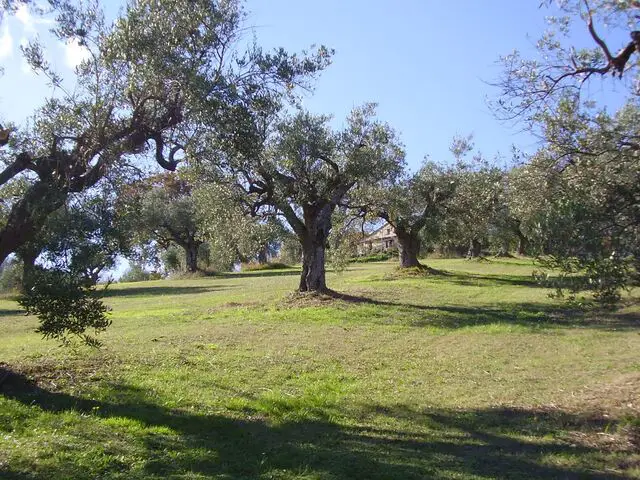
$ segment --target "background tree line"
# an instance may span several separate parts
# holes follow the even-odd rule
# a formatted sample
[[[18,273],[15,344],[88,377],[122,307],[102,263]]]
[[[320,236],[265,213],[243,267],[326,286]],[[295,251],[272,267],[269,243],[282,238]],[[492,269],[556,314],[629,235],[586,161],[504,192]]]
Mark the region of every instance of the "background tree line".
[[[499,92],[493,111],[503,118],[523,122],[541,138],[540,148],[532,155],[516,155],[504,166],[475,152],[471,136],[453,139],[450,159],[426,160],[416,172],[408,171],[400,135],[377,117],[375,103],[354,108],[341,129],[332,128],[328,116],[309,113],[300,107],[299,96],[330,63],[334,52],[322,46],[310,52],[265,51],[255,42],[241,41],[246,14],[240,1],[131,0],[118,18],[107,23],[98,2],[51,1],[48,11],[20,0],[4,2],[5,13],[25,2],[38,14],[55,16],[54,34],[61,40],[75,40],[89,52],[72,79],[62,79],[46,61],[43,46],[34,41],[23,48],[26,60],[56,88],[25,126],[3,119],[0,182],[0,261],[22,263],[23,306],[42,317],[44,334],[65,340],[70,332],[92,342],[84,331],[107,326],[95,286],[101,274],[114,266],[118,257],[130,258],[135,265],[160,264],[173,271],[223,270],[239,262],[261,262],[286,253],[301,264],[300,292],[329,292],[325,276],[327,258],[339,266],[353,255],[366,223],[385,221],[394,227],[398,238],[400,267],[422,268],[418,256],[433,250],[462,253],[471,258],[515,253],[538,256],[543,266],[565,273],[563,277],[540,275],[563,292],[567,284],[574,293],[590,287],[599,300],[614,301],[637,274],[640,239],[639,101],[635,87],[629,87],[626,104],[614,113],[583,96],[582,89],[594,77],[612,74],[620,78],[636,77],[640,34],[631,28],[640,10],[634,1],[567,1],[560,4],[563,15],[539,41],[540,58],[522,58],[517,52],[502,58],[503,76],[496,82]],[[628,33],[629,42],[614,54],[598,30],[601,24]],[[573,28],[587,29],[594,47],[576,50],[567,34]],[[67,302],[52,315],[50,305],[66,294]]]

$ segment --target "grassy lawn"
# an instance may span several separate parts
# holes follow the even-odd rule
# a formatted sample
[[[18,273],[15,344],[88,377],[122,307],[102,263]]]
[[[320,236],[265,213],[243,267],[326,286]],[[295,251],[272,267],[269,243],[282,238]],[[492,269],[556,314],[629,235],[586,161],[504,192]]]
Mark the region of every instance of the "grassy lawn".
[[[33,333],[37,320],[22,315],[14,301],[0,300],[0,368],[12,372],[0,388],[0,478],[88,478],[405,479],[564,478],[597,479],[640,478],[640,309],[628,298],[628,306],[614,313],[568,309],[531,282],[531,265],[522,259],[472,263],[462,260],[432,260],[429,265],[448,272],[437,276],[397,276],[394,263],[359,264],[340,275],[328,274],[329,286],[346,294],[342,300],[302,298],[289,295],[297,284],[297,271],[266,271],[189,280],[112,285],[106,298],[113,309],[113,325],[102,337],[103,349],[63,349]]]

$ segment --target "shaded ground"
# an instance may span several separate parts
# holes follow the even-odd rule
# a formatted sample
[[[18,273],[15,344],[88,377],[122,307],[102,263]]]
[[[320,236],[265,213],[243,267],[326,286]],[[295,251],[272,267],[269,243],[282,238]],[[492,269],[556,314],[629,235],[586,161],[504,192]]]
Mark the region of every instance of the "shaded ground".
[[[609,435],[609,444],[597,438],[605,431],[616,431],[618,421],[604,416],[582,415],[556,410],[501,408],[470,410],[427,409],[419,412],[403,405],[385,406],[365,405],[362,409],[362,417],[386,417],[410,422],[414,427],[412,432],[396,428],[380,428],[363,425],[343,425],[328,418],[320,418],[292,422],[268,423],[257,411],[245,410],[245,419],[216,415],[196,414],[176,409],[167,409],[149,402],[149,393],[128,385],[118,384],[110,385],[114,402],[105,402],[54,392],[41,388],[25,376],[14,372],[2,387],[2,395],[32,408],[54,413],[71,412],[90,417],[99,423],[134,421],[139,432],[134,438],[135,448],[145,459],[143,468],[128,472],[127,465],[111,462],[101,470],[82,473],[76,466],[60,464],[55,469],[39,475],[26,475],[6,464],[0,471],[8,478],[44,478],[59,477],[90,478],[94,475],[164,477],[188,472],[192,475],[228,475],[232,478],[257,478],[269,472],[317,472],[319,478],[453,478],[458,475],[470,475],[492,478],[521,478],[540,479],[559,478],[602,479],[629,478],[621,473],[633,465],[640,466],[640,431],[630,426],[623,434]],[[600,473],[579,465],[552,465],[546,460],[550,457],[575,458],[588,456],[595,460],[602,456],[603,447],[610,453],[619,455],[618,463]],[[122,445],[111,444],[110,449],[129,448]],[[164,433],[154,433],[153,427],[160,427]]]

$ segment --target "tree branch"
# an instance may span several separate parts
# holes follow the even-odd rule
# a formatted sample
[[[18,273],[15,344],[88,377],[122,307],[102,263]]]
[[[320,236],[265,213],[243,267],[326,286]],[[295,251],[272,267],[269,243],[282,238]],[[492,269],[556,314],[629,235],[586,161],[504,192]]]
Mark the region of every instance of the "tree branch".
[[[626,65],[634,51],[636,51],[636,47],[640,42],[640,32],[635,31],[631,32],[631,42],[618,53],[615,57],[611,55],[610,51],[607,45],[597,33],[594,28],[592,14],[587,0],[583,0],[587,9],[587,13],[589,18],[587,24],[589,32],[593,39],[601,49],[605,56],[607,63],[606,67],[596,68],[584,69],[576,69],[574,74],[583,73],[597,73],[604,74],[613,69],[618,72],[621,78]]]
[[[0,146],[3,146],[8,144],[11,130],[10,129],[6,129],[0,125]]]
[[[28,168],[31,158],[27,153],[22,153],[17,156],[15,161],[5,168],[0,174],[0,185],[3,185],[20,173]]]

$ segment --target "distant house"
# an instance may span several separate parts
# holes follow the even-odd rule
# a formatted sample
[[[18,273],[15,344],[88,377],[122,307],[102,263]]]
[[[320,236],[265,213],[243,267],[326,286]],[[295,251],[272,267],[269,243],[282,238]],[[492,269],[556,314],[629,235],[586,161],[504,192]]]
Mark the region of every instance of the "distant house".
[[[371,253],[387,251],[398,247],[397,236],[393,228],[390,224],[386,223],[360,241],[358,247],[358,253],[361,255],[365,255]]]

